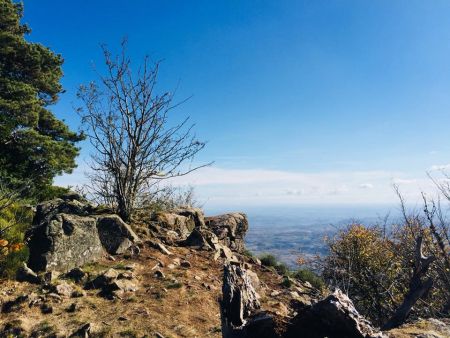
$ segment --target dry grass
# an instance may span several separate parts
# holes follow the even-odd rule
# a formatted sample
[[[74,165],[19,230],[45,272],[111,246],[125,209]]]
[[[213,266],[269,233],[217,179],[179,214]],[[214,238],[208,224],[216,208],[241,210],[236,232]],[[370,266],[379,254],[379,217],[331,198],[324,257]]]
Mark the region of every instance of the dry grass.
[[[14,320],[20,320],[24,329],[29,332],[41,327],[54,331],[61,335],[68,335],[85,323],[91,323],[94,337],[153,337],[158,332],[167,338],[186,337],[221,337],[219,299],[221,295],[223,260],[213,261],[211,252],[199,251],[181,247],[169,247],[173,255],[167,256],[152,248],[144,248],[139,257],[128,259],[119,258],[115,261],[103,260],[97,263],[85,266],[84,270],[92,275],[111,267],[119,270],[130,264],[135,264],[134,273],[138,281],[139,291],[124,294],[123,299],[108,300],[98,296],[98,290],[88,290],[86,296],[79,298],[66,298],[59,302],[52,302],[53,314],[42,314],[38,306],[29,307],[25,305],[21,311],[2,314],[0,321],[0,327]],[[275,273],[262,267],[253,266],[252,270],[258,274],[262,286],[258,291],[261,295],[263,309],[277,311],[280,302],[289,307],[290,290],[280,286],[282,278]],[[0,301],[15,299],[19,294],[39,293],[39,286],[11,281],[3,281],[1,286]],[[164,279],[156,278],[152,269],[160,260],[165,266],[159,269],[166,275]],[[193,267],[187,269],[176,265],[172,269],[168,267],[178,260],[189,260]],[[77,303],[77,310],[73,313],[66,311],[72,303]],[[274,289],[280,292],[275,296],[269,295]]]

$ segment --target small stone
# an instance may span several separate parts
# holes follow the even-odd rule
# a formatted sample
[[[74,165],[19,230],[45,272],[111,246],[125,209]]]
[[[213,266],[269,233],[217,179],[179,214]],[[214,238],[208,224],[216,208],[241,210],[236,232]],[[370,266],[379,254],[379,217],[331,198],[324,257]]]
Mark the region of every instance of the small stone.
[[[275,297],[279,295],[280,293],[280,291],[275,290],[273,291],[272,291],[270,295],[271,297]]]
[[[152,240],[148,240],[146,243],[151,247],[157,249],[163,253],[167,255],[171,255],[172,254],[163,244]]]
[[[136,267],[136,264],[132,263],[133,264],[129,264],[124,267],[125,270],[130,271],[134,271]]]
[[[164,279],[165,277],[164,273],[160,270],[156,270],[154,273],[154,277]]]
[[[56,301],[59,302],[63,301],[62,300],[62,297],[59,295],[55,293],[48,293],[46,296],[46,297]]]
[[[78,298],[86,296],[86,292],[82,290],[74,290],[71,295],[72,298]]]
[[[66,310],[67,312],[72,313],[76,311],[77,309],[77,305],[76,303],[72,303]]]
[[[128,280],[116,280],[108,286],[108,289],[112,291],[121,290],[121,291],[130,292],[134,292],[138,290],[137,286],[135,284]]]
[[[180,265],[181,267],[186,268],[191,268],[192,266],[192,265],[189,261],[185,260],[181,262]]]
[[[42,304],[40,308],[42,313],[45,314],[49,314],[53,312],[53,307],[50,305],[46,303]]]
[[[172,270],[176,268],[177,267],[173,264],[168,264],[167,267]]]
[[[89,323],[87,323],[82,326],[76,331],[71,335],[70,334],[69,338],[75,337],[88,338],[90,337],[91,324]]]
[[[70,297],[74,291],[72,287],[73,286],[71,286],[65,282],[62,283],[55,286],[55,291],[58,295],[66,297]]]
[[[131,272],[125,271],[127,272],[123,272],[119,274],[118,279],[125,279],[130,280],[135,278],[134,274]]]
[[[28,267],[24,262],[23,266],[19,268],[17,272],[16,279],[21,282],[27,282],[36,284],[40,284],[41,280],[40,279],[35,272]]]
[[[90,289],[91,288],[97,289],[98,288],[102,288],[116,280],[119,274],[115,269],[111,268],[106,271],[97,276],[97,277],[86,285],[86,288]]]
[[[55,280],[58,276],[56,272],[54,271],[48,271],[43,274],[42,277],[43,282],[48,284]]]
[[[200,281],[201,279],[201,277],[197,275],[193,277],[195,278],[193,279]]]
[[[77,283],[81,282],[86,276],[86,273],[80,268],[75,268],[66,273],[66,277],[72,279]]]

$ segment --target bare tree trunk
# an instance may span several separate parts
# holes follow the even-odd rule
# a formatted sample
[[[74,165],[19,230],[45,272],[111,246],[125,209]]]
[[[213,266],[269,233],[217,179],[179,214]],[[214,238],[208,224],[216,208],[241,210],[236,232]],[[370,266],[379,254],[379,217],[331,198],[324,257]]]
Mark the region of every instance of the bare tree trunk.
[[[423,237],[419,236],[416,241],[415,262],[415,267],[410,282],[409,290],[405,297],[403,302],[392,316],[382,328],[382,330],[389,330],[403,324],[407,318],[412,308],[418,300],[426,295],[433,285],[433,280],[429,278],[422,282],[422,277],[425,276],[430,264],[435,260],[435,256],[425,257],[422,252],[422,245]]]

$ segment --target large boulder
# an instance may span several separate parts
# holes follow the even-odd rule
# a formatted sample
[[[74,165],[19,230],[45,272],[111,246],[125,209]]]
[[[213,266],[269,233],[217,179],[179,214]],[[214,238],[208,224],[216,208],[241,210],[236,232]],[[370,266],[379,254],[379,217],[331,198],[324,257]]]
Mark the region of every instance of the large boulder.
[[[180,208],[171,211],[163,212],[156,212],[152,215],[150,228],[154,231],[155,235],[163,240],[167,239],[170,243],[173,239],[178,240],[183,240],[187,238],[194,229],[196,227],[200,227],[205,226],[204,215],[201,209],[195,208]]]
[[[248,221],[247,216],[243,213],[230,213],[212,217],[206,217],[205,220],[206,226],[213,231],[223,245],[230,247],[233,250],[241,253],[245,250],[244,238],[248,229]]]
[[[53,271],[66,272],[74,268],[100,259],[106,252],[110,254],[118,254],[122,253],[139,240],[138,238],[127,224],[122,221],[119,216],[97,214],[94,206],[76,194],[69,194],[61,198],[42,203],[37,206],[32,228],[27,233],[28,243],[30,254],[28,265],[33,271]]]
[[[97,222],[96,224],[100,241],[104,249],[110,254],[122,254],[134,244],[140,241],[139,239],[128,224],[127,224],[117,215],[103,215],[97,217]]]
[[[49,271],[54,270],[64,272],[81,265],[100,259],[104,251],[98,233],[96,225],[97,221],[95,217],[74,215],[62,213],[58,213],[51,217],[44,217],[42,223],[36,224],[28,233],[29,238],[28,243],[30,253],[28,265],[33,271]]]
[[[194,247],[199,249],[217,251],[219,248],[219,241],[217,237],[209,228],[204,226],[200,227],[196,227],[186,239],[183,244],[186,246]]]

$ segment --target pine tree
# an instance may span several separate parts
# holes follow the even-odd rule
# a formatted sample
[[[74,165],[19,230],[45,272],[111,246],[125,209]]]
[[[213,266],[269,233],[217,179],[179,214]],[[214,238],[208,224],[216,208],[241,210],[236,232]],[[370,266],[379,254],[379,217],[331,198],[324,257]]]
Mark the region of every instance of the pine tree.
[[[64,122],[56,118],[47,107],[58,100],[58,96],[62,91],[60,80],[62,76],[61,68],[63,61],[62,57],[41,44],[26,41],[25,36],[30,33],[29,26],[20,23],[23,13],[23,5],[10,0],[0,0],[0,174],[2,179],[8,178],[15,181],[23,182],[27,181],[30,187],[27,191],[27,196],[36,196],[49,189],[55,176],[64,173],[70,173],[76,165],[75,159],[79,151],[75,144],[83,139],[83,135],[72,132]]]

